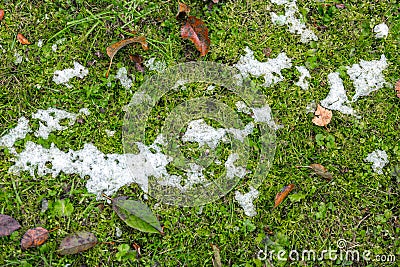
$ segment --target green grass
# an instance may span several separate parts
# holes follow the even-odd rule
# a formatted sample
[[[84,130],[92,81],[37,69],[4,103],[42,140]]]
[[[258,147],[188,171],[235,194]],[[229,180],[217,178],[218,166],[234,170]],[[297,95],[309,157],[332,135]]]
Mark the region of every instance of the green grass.
[[[52,142],[63,151],[80,149],[88,141],[105,153],[123,153],[121,135],[124,113],[122,109],[150,73],[142,74],[136,71],[128,55],[138,53],[146,59],[155,57],[170,66],[193,60],[208,60],[231,65],[237,62],[245,46],[250,46],[259,61],[267,61],[262,49],[271,48],[271,58],[285,51],[295,65],[306,65],[311,72],[310,87],[306,92],[293,84],[299,75],[294,68],[284,71],[285,81],[264,90],[277,122],[285,127],[277,132],[277,148],[273,166],[259,189],[260,195],[256,201],[257,217],[248,218],[235,200],[233,192],[203,208],[181,208],[164,205],[151,198],[144,201],[158,216],[165,228],[165,236],[142,233],[127,227],[113,212],[109,204],[86,192],[84,180],[75,175],[62,175],[55,177],[32,178],[27,172],[18,177],[7,172],[13,164],[11,154],[0,148],[0,213],[14,216],[23,227],[9,237],[0,237],[0,266],[9,266],[83,266],[212,266],[213,251],[210,243],[219,246],[223,266],[262,266],[269,263],[257,259],[257,254],[265,243],[276,242],[268,248],[291,250],[313,249],[319,252],[330,247],[336,250],[336,242],[343,238],[360,251],[370,250],[372,255],[396,255],[398,263],[354,261],[353,266],[397,266],[400,258],[399,178],[390,175],[390,170],[400,163],[400,102],[390,85],[357,101],[353,106],[363,117],[359,120],[335,111],[328,129],[311,124],[312,114],[304,112],[308,102],[322,100],[328,94],[327,74],[363,60],[379,59],[384,53],[390,65],[384,72],[386,81],[392,85],[400,78],[400,5],[394,1],[348,1],[344,10],[315,1],[297,1],[307,25],[319,36],[319,41],[301,45],[298,36],[289,33],[286,28],[271,25],[269,11],[284,11],[268,1],[222,1],[209,12],[204,1],[186,1],[192,8],[191,14],[203,19],[210,31],[211,49],[205,58],[200,58],[192,43],[179,37],[180,23],[175,19],[177,1],[85,1],[81,0],[59,1],[2,1],[0,8],[5,9],[5,17],[0,26],[0,136],[16,125],[21,116],[29,117],[38,109],[53,107],[75,112],[84,107],[91,111],[91,115],[82,117],[83,121],[65,131],[52,133],[48,140],[39,140],[32,135],[16,144],[21,151],[26,141],[31,140],[48,147]],[[105,77],[109,61],[105,51],[107,46],[125,37],[145,35],[151,48],[144,52],[139,45],[131,45],[118,52],[113,61],[111,76],[121,66],[126,66],[135,82],[129,91],[112,78],[110,88]],[[56,251],[61,239],[69,233],[85,229],[94,233],[102,243],[90,250],[74,256],[57,256]],[[168,111],[182,101],[204,95],[205,85],[192,84],[187,91],[166,95],[151,114],[160,116],[160,120],[151,120],[150,136],[156,136]],[[71,79],[73,87],[69,89],[52,81],[53,72],[71,66],[74,60],[89,68],[89,75],[82,79]],[[19,243],[24,231],[37,226],[54,229],[45,245],[22,252]],[[363,159],[375,149],[386,149],[390,162],[382,175],[377,175]],[[287,199],[277,208],[272,210],[275,194],[290,182],[297,185],[293,193],[304,194],[305,198],[296,203]],[[330,183],[295,166],[321,163],[335,175]],[[351,264],[339,261],[301,262],[279,261],[275,258],[270,262],[277,266],[326,266]],[[117,254],[125,244],[140,244],[142,256],[137,259]],[[63,198],[68,198],[74,209],[69,216],[61,216],[53,204]],[[389,25],[390,33],[386,39],[375,39],[371,28],[382,21]],[[127,195],[141,200],[144,194],[136,184],[119,189],[118,195]],[[314,139],[318,134],[335,138],[333,146],[322,145]],[[23,47],[15,39],[19,31],[35,44]],[[355,91],[350,79],[344,75],[344,84],[349,96]],[[232,105],[236,99],[221,89],[220,98]],[[21,64],[14,64],[14,52],[18,52],[25,58]],[[49,201],[49,210],[41,213],[41,203],[44,198]],[[66,38],[54,53],[51,48],[56,41]],[[114,137],[107,137],[105,129],[117,131]],[[122,237],[115,237],[115,226],[122,230]],[[45,40],[42,49],[36,46],[38,39]]]

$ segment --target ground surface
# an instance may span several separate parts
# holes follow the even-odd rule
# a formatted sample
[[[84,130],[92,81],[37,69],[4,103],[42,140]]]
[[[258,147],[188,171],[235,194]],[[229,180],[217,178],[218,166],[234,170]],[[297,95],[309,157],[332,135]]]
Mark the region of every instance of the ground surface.
[[[307,26],[317,34],[319,41],[305,44],[299,42],[299,37],[288,32],[287,28],[272,25],[269,11],[282,12],[282,8],[267,1],[224,1],[208,10],[208,3],[199,0],[186,2],[192,7],[191,14],[201,18],[210,29],[211,51],[202,59],[189,40],[182,40],[179,34],[180,22],[175,19],[177,1],[2,1],[0,8],[5,10],[5,18],[0,23],[0,136],[16,125],[21,116],[29,117],[39,109],[54,107],[73,112],[85,107],[92,113],[67,131],[53,132],[47,140],[29,136],[15,145],[21,150],[29,139],[48,147],[52,142],[64,151],[81,149],[85,143],[92,143],[104,153],[122,153],[121,130],[124,114],[123,109],[150,71],[143,75],[136,70],[128,55],[138,53],[146,60],[152,57],[169,65],[195,60],[205,60],[233,65],[238,61],[246,46],[250,47],[260,62],[269,59],[263,50],[271,48],[271,59],[285,51],[295,65],[305,65],[311,72],[310,87],[307,92],[293,85],[299,75],[295,69],[283,70],[284,81],[264,90],[276,122],[285,126],[276,132],[278,141],[274,164],[260,189],[260,196],[255,201],[257,215],[252,218],[246,216],[231,193],[219,200],[202,208],[180,208],[163,205],[151,198],[144,201],[158,216],[165,228],[165,236],[142,233],[125,226],[112,211],[108,204],[87,193],[84,180],[76,175],[61,175],[57,177],[32,178],[28,173],[17,176],[8,173],[13,157],[6,149],[0,150],[0,213],[12,215],[23,227],[9,237],[0,238],[0,266],[78,266],[212,266],[213,252],[210,243],[219,246],[223,266],[261,266],[265,264],[302,266],[347,265],[352,263],[346,260],[307,262],[270,260],[260,260],[256,254],[268,244],[268,249],[298,250],[312,249],[318,252],[337,247],[337,240],[345,238],[349,247],[361,251],[370,250],[373,260],[378,255],[397,255],[397,265],[400,259],[399,226],[399,179],[389,173],[400,161],[399,101],[392,87],[400,77],[400,5],[394,1],[347,1],[344,8],[338,8],[331,2],[301,1],[297,4]],[[313,114],[305,112],[309,102],[323,100],[329,91],[327,74],[363,60],[378,60],[383,53],[390,65],[383,73],[388,85],[356,102],[353,106],[362,115],[360,119],[334,111],[332,122],[325,128],[312,124]],[[116,79],[111,79],[111,88],[105,75],[109,61],[105,51],[107,46],[124,38],[145,35],[151,47],[146,53],[137,45],[126,47],[117,54],[111,69],[111,77],[121,65],[126,67],[134,81],[132,89],[126,91]],[[56,250],[61,239],[68,233],[88,229],[104,243],[76,256],[57,256]],[[48,242],[39,248],[21,251],[19,241],[25,230],[36,226],[59,229],[51,233]],[[71,79],[71,88],[52,82],[54,71],[71,67],[74,60],[89,68],[89,74],[83,79]],[[376,149],[386,150],[390,161],[382,175],[376,174],[363,158]],[[199,90],[190,88],[188,93],[167,96],[153,114],[161,117],[182,98],[202,95],[201,85]],[[297,202],[287,199],[277,208],[272,210],[275,194],[290,182],[296,185],[294,193],[304,197]],[[309,170],[295,167],[321,162],[335,176],[330,182],[311,174]],[[138,259],[117,255],[119,244],[140,244],[142,256]],[[75,209],[67,216],[58,216],[53,203],[60,199],[68,199]],[[387,39],[374,39],[373,27],[383,22],[390,26]],[[144,194],[135,184],[121,189],[116,195],[126,195],[142,199]],[[394,262],[353,261],[353,266],[397,266]],[[17,32],[23,33],[33,44],[24,47],[16,41]],[[354,88],[350,79],[343,77],[345,89],[353,95]],[[327,144],[316,141],[317,133],[335,140]],[[41,203],[44,198],[50,202],[48,211],[41,212]],[[15,63],[16,51],[24,57],[20,64]],[[106,136],[105,129],[117,131],[113,137]],[[122,237],[115,237],[116,226],[122,230]],[[51,47],[61,39],[56,52]],[[36,46],[39,39],[44,41],[43,47]]]

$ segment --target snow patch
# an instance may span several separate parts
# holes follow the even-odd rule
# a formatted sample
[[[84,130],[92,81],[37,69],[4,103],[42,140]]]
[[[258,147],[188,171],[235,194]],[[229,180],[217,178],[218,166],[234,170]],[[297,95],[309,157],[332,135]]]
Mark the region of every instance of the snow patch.
[[[14,55],[15,59],[14,62],[15,64],[19,64],[22,63],[23,59],[23,57],[17,52],[16,51]]]
[[[53,81],[57,84],[65,84],[68,88],[72,88],[72,86],[68,84],[69,80],[72,78],[77,77],[82,79],[83,78],[88,74],[88,69],[83,66],[79,63],[78,62],[74,62],[74,68],[68,68],[63,70],[59,70],[55,71],[53,77]]]
[[[296,85],[303,89],[303,90],[307,90],[309,85],[308,81],[304,79],[309,78],[311,78],[310,74],[308,70],[305,66],[295,66],[298,71],[299,71],[301,75],[299,79],[295,84]]]
[[[352,81],[356,90],[356,94],[352,97],[352,102],[356,101],[359,97],[366,96],[370,93],[379,89],[383,87],[386,82],[384,77],[382,71],[386,69],[388,65],[386,59],[385,55],[382,54],[380,60],[376,60],[368,61],[361,60],[359,64],[353,64],[352,67],[347,67],[347,73]]]
[[[158,72],[161,72],[165,70],[166,69],[166,65],[165,62],[161,61],[156,61],[156,59],[154,56],[152,59],[151,57],[148,61],[144,62],[144,64],[148,69],[152,71],[154,70]]]
[[[364,159],[367,162],[373,163],[372,167],[374,171],[375,172],[379,174],[383,174],[382,168],[389,162],[388,160],[388,156],[386,152],[382,150],[376,150],[372,152]]]
[[[126,89],[130,89],[132,85],[132,81],[127,75],[127,71],[125,67],[120,67],[122,68],[118,69],[117,73],[115,77],[115,78],[120,80],[121,85]]]
[[[239,160],[239,155],[235,153],[233,153],[229,155],[227,160],[225,163],[226,172],[226,176],[231,179],[235,177],[243,178],[249,171],[242,167],[236,167],[234,164],[234,163],[238,158]]]
[[[291,68],[291,59],[287,57],[285,53],[280,53],[275,59],[270,59],[266,62],[261,62],[255,59],[253,51],[249,47],[245,47],[246,56],[241,56],[235,67],[242,73],[243,77],[248,77],[250,74],[257,77],[264,76],[265,81],[263,86],[268,87],[283,80],[284,79],[281,73],[281,70]]]
[[[306,107],[306,113],[314,113],[317,107],[317,105],[315,101],[313,99],[313,101],[309,103]]]
[[[277,25],[288,25],[289,32],[300,35],[300,39],[302,43],[307,43],[313,40],[317,42],[318,38],[314,32],[307,28],[305,24],[298,18],[295,16],[300,16],[297,5],[296,4],[296,0],[290,0],[292,1],[284,0],[273,0],[270,2],[280,5],[284,5],[285,11],[285,15],[278,15],[274,12],[270,12],[272,22]]]
[[[384,23],[383,23],[376,25],[373,30],[375,34],[376,32],[375,38],[379,39],[382,38],[386,38],[388,36],[389,30],[388,26]]]
[[[242,194],[238,191],[235,192],[235,198],[238,202],[240,206],[244,209],[245,214],[250,217],[252,217],[256,215],[257,214],[255,210],[255,208],[253,204],[254,199],[256,199],[258,197],[259,193],[260,192],[255,189],[256,188],[250,187],[250,191],[248,193]]]
[[[253,115],[252,117],[254,118],[255,122],[266,122],[272,129],[277,130],[284,127],[282,126],[284,125],[277,125],[273,119],[272,117],[272,113],[271,108],[267,105],[263,106],[265,107],[257,108],[251,108],[253,113]]]
[[[14,149],[13,148],[14,145],[17,140],[24,139],[26,136],[31,130],[29,126],[29,120],[24,117],[18,118],[18,122],[17,126],[11,129],[8,134],[5,135],[0,138],[0,147],[4,146],[10,149],[12,153],[16,153]]]
[[[239,101],[235,103],[235,105],[238,111],[249,115],[251,114],[251,110],[243,101]]]

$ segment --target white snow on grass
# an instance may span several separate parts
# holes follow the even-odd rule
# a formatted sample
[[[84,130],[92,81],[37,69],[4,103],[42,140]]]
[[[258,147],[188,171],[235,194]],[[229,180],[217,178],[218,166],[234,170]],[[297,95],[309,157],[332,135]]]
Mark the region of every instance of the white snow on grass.
[[[300,35],[300,39],[302,43],[307,43],[313,40],[317,42],[318,38],[314,32],[307,28],[307,26],[299,19],[300,15],[298,8],[296,4],[296,0],[272,0],[271,2],[279,5],[283,5],[285,9],[285,15],[278,15],[274,12],[270,12],[272,22],[277,25],[281,26],[286,25],[288,26],[289,32]]]
[[[115,131],[106,129],[105,131],[107,136],[109,137],[113,137],[115,135]]]
[[[307,82],[306,78],[311,78],[310,74],[308,70],[305,66],[295,66],[296,69],[300,72],[301,76],[299,78],[298,82],[295,83],[295,85],[296,85],[303,89],[303,90],[307,90],[309,85],[308,80]]]
[[[161,61],[156,61],[156,58],[154,57],[144,62],[144,64],[148,69],[152,71],[154,70],[158,72],[161,72],[166,69],[167,66],[166,66],[165,62]]]
[[[15,64],[19,64],[22,63],[23,59],[23,57],[17,52],[15,52],[14,55],[15,59],[14,62]]]
[[[345,114],[356,116],[356,112],[352,108],[350,105],[346,105],[349,101],[346,94],[342,79],[339,77],[339,73],[333,72],[328,75],[328,82],[330,86],[330,90],[327,97],[321,101],[321,106],[331,110],[336,110],[341,112]]]
[[[183,142],[197,142],[200,147],[204,145],[208,145],[211,149],[215,149],[220,141],[225,139],[224,138],[227,133],[231,133],[234,137],[236,139],[243,142],[244,138],[253,132],[254,125],[251,123],[247,124],[243,130],[234,128],[225,129],[221,128],[216,129],[213,127],[208,125],[202,118],[198,120],[194,120],[189,123],[186,131],[182,138]]]
[[[380,60],[376,60],[368,61],[361,60],[359,64],[355,64],[351,67],[347,67],[347,73],[352,81],[356,90],[356,94],[353,96],[352,101],[356,101],[359,97],[366,96],[370,93],[379,89],[383,87],[386,82],[384,77],[382,73],[388,66],[385,55],[382,54]]]
[[[379,174],[383,174],[383,168],[388,162],[389,164],[387,153],[383,150],[376,150],[372,152],[364,159],[367,162],[373,163],[372,167],[374,171],[375,172]]]
[[[255,189],[256,188],[250,187],[250,191],[247,193],[243,194],[238,191],[235,192],[235,198],[238,202],[240,206],[244,209],[245,214],[250,217],[252,217],[256,215],[257,214],[255,208],[253,204],[254,199],[256,199],[258,197],[259,193],[260,192]]]
[[[253,113],[252,117],[254,118],[255,122],[266,122],[272,129],[277,130],[284,127],[282,126],[284,125],[277,125],[273,119],[272,117],[272,113],[271,108],[267,105],[264,106],[260,108],[251,108],[251,109]]]
[[[383,23],[376,25],[373,30],[375,34],[376,32],[375,38],[379,39],[382,38],[386,38],[388,36],[389,30],[388,26],[384,23]]]
[[[119,80],[123,88],[124,87],[126,89],[130,89],[132,86],[132,79],[130,79],[127,75],[127,71],[125,67],[120,67],[122,68],[119,68],[115,77],[115,78]]]
[[[39,39],[37,43],[37,45],[40,49],[43,45],[43,40],[41,39]]]
[[[238,111],[249,115],[251,114],[251,109],[242,101],[237,101],[235,104],[236,107]]]
[[[68,68],[63,70],[59,70],[55,71],[53,77],[53,81],[57,84],[63,84],[67,86],[68,88],[72,88],[72,86],[68,84],[69,80],[75,77],[81,78],[81,79],[85,77],[88,73],[88,69],[83,66],[79,63],[78,62],[74,62],[74,68]]]
[[[235,177],[243,178],[246,174],[250,172],[243,167],[238,167],[234,165],[234,163],[238,158],[239,160],[239,155],[235,153],[233,153],[229,155],[227,160],[225,163],[226,172],[226,176],[231,179]]]
[[[22,117],[18,119],[18,123],[16,127],[12,128],[8,133],[0,138],[0,147],[3,146],[9,148],[14,154],[15,152],[13,148],[14,144],[17,140],[24,139],[26,136],[31,130],[29,126],[29,120],[24,117]]]
[[[58,47],[57,44],[53,44],[51,48],[53,52],[56,52]]]
[[[253,51],[248,47],[245,48],[246,55],[240,57],[239,61],[234,65],[242,74],[244,78],[250,75],[257,77],[263,76],[265,81],[263,86],[268,87],[284,79],[281,73],[281,70],[291,68],[292,64],[291,59],[287,57],[285,53],[280,53],[276,58],[270,59],[265,62],[261,62],[255,59]]]

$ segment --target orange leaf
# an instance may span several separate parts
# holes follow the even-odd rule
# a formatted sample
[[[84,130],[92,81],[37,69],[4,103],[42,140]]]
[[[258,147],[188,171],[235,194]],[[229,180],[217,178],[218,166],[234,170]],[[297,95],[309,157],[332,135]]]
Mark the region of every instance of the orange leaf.
[[[4,10],[2,9],[0,9],[0,21],[3,20],[4,16]]]
[[[328,180],[331,180],[333,178],[332,174],[328,172],[328,171],[323,165],[319,164],[309,164],[310,168],[318,175]]]
[[[141,36],[132,38],[122,40],[109,46],[106,50],[107,54],[110,58],[110,62],[109,67],[107,72],[106,77],[108,77],[109,72],[113,59],[113,58],[118,51],[125,46],[132,43],[140,43],[143,49],[143,50],[147,51],[148,49],[148,42],[147,44],[146,39],[144,36]]]
[[[395,87],[395,89],[397,93],[397,97],[399,97],[400,99],[400,79],[396,82]]]
[[[182,38],[186,39],[190,39],[195,45],[201,56],[205,56],[207,53],[209,49],[210,45],[210,40],[208,36],[208,30],[203,21],[193,16],[189,16],[187,20],[185,25],[182,26],[181,30],[181,34]]]
[[[176,16],[177,19],[181,19],[185,17],[189,14],[190,10],[190,7],[183,3],[179,2],[179,7],[178,12]]]
[[[17,36],[17,40],[23,45],[28,45],[32,43],[30,42],[29,41],[25,36],[20,33],[18,33]]]
[[[40,227],[36,227],[38,228],[29,229],[23,236],[21,240],[21,246],[23,250],[25,250],[31,247],[36,247],[41,245],[48,239],[48,235],[49,231],[47,229]]]
[[[274,208],[276,208],[287,196],[295,187],[295,185],[294,184],[290,184],[286,186],[280,192],[276,194]]]
[[[312,120],[313,123],[319,126],[325,126],[330,123],[332,116],[332,111],[329,110],[322,107],[323,106],[318,105],[317,108],[316,112],[315,110],[315,115],[316,115]]]

